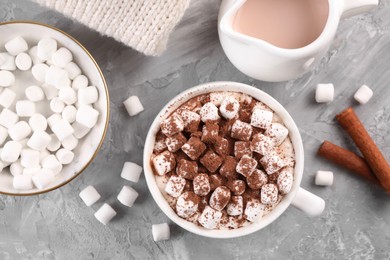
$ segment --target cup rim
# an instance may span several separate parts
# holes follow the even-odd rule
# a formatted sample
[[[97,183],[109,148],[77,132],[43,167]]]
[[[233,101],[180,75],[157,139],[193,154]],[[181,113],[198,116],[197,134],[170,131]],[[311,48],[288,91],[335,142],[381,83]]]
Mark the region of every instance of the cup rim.
[[[29,196],[38,195],[50,192],[57,189],[62,187],[69,183],[77,177],[86,169],[87,169],[96,157],[100,150],[103,144],[106,135],[108,130],[110,111],[110,98],[107,83],[103,74],[98,64],[90,52],[79,41],[69,34],[62,30],[53,26],[47,24],[34,21],[26,20],[14,20],[12,21],[0,22],[0,26],[12,24],[30,24],[45,27],[52,30],[56,31],[62,34],[67,37],[78,45],[87,55],[91,60],[95,66],[103,83],[105,93],[107,98],[106,100],[107,114],[105,120],[105,124],[103,133],[98,145],[91,158],[81,169],[70,178],[63,182],[49,189],[45,189],[34,192],[24,193],[16,193],[0,191],[0,194],[4,195],[17,196],[23,197],[24,196]]]
[[[188,231],[201,236],[213,238],[233,238],[248,235],[261,229],[267,226],[275,220],[290,206],[302,180],[304,159],[303,143],[298,129],[293,119],[284,107],[272,97],[261,90],[249,85],[236,82],[221,81],[217,82],[212,82],[199,85],[186,90],[176,96],[166,104],[158,114],[151,125],[145,140],[143,159],[144,172],[147,185],[152,196],[156,203],[169,219]],[[155,141],[155,137],[160,127],[160,122],[168,116],[177,108],[182,104],[193,97],[215,91],[228,91],[239,92],[247,94],[269,106],[281,118],[288,129],[295,153],[294,182],[291,190],[271,212],[266,215],[260,220],[241,228],[229,230],[209,230],[179,217],[169,205],[157,185],[155,177],[150,164],[150,157],[153,151]]]

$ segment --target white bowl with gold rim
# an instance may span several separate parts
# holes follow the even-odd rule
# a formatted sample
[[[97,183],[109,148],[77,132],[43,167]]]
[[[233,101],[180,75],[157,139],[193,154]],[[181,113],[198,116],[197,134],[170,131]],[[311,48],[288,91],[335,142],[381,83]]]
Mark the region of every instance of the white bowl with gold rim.
[[[149,189],[154,199],[163,212],[174,222],[183,228],[191,232],[202,236],[214,238],[230,238],[239,237],[253,233],[265,227],[274,221],[291,205],[300,209],[310,216],[318,216],[323,212],[325,205],[324,200],[300,187],[304,168],[304,153],[302,140],[298,129],[294,121],[290,115],[282,105],[272,97],[261,90],[245,84],[234,82],[210,82],[189,89],[181,93],[172,99],[161,111],[156,117],[151,126],[146,138],[143,157],[145,178]],[[160,129],[160,123],[170,115],[185,102],[194,97],[216,91],[227,91],[244,93],[262,102],[268,106],[280,117],[284,124],[289,130],[289,134],[295,153],[294,182],[291,190],[272,211],[267,214],[260,220],[243,227],[237,229],[227,230],[208,230],[199,225],[190,222],[184,219],[179,217],[171,207],[160,190],[151,166],[150,159],[153,152],[156,135]]]
[[[0,23],[0,48],[1,52],[5,52],[4,44],[11,39],[17,36],[23,37],[27,42],[30,48],[34,45],[41,39],[45,37],[50,37],[56,40],[59,46],[67,47],[72,53],[74,61],[78,64],[81,69],[83,74],[87,76],[89,80],[89,85],[93,85],[97,87],[99,95],[99,100],[94,106],[100,113],[98,122],[84,138],[80,140],[78,146],[74,151],[75,155],[74,161],[63,167],[61,173],[56,176],[55,180],[43,189],[17,190],[13,188],[13,177],[9,172],[8,168],[4,169],[0,174],[0,194],[13,195],[22,195],[26,196],[44,193],[58,188],[68,183],[80,174],[86,169],[96,156],[103,142],[107,130],[109,118],[109,95],[107,86],[103,75],[98,65],[90,53],[74,38],[68,34],[52,26],[30,21],[13,21],[9,22]],[[33,77],[29,75],[25,72],[15,71],[16,80],[15,87],[22,88],[31,85],[37,84]]]

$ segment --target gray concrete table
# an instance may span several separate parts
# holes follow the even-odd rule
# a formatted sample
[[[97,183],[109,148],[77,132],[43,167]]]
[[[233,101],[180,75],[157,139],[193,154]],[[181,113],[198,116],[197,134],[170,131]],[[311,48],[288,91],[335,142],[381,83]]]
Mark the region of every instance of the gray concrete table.
[[[220,1],[194,0],[171,37],[168,50],[159,58],[146,57],[123,45],[61,15],[26,0],[0,0],[0,20],[28,19],[51,24],[71,34],[89,49],[100,65],[107,80],[111,97],[111,118],[107,136],[101,151],[92,165],[79,177],[65,187],[43,195],[31,197],[0,196],[0,259],[231,259],[390,259],[390,198],[384,192],[347,172],[315,156],[319,143],[327,139],[352,150],[357,151],[353,144],[334,120],[334,115],[349,105],[355,105],[357,113],[387,158],[390,158],[390,0],[384,0],[376,11],[341,22],[337,35],[329,53],[313,71],[295,80],[281,83],[267,83],[254,80],[244,75],[234,68],[222,51],[217,34],[217,15]],[[171,223],[172,237],[168,242],[153,243],[151,232],[151,224],[169,221],[156,204],[149,193],[143,177],[138,184],[126,183],[120,176],[121,167],[127,159],[141,164],[143,145],[149,125],[164,104],[181,91],[197,84],[216,80],[231,80],[253,85],[272,95],[284,105],[294,118],[300,130],[304,141],[306,166],[302,186],[324,198],[327,204],[324,214],[317,218],[309,218],[294,208],[290,208],[275,222],[261,231],[240,239],[216,240],[198,237]],[[314,102],[314,88],[316,83],[332,82],[335,86],[335,99],[330,105],[319,105]],[[124,184],[132,186],[141,194],[134,207],[126,208],[116,201],[116,195]],[[105,201],[111,204],[119,213],[108,226],[103,226],[94,218],[93,214]],[[138,95],[147,109],[136,117],[129,118],[121,102],[129,95]],[[86,207],[77,194],[88,184],[95,185],[102,194],[102,199],[91,208]],[[366,106],[356,106],[351,97],[358,87],[364,83],[372,87],[375,93],[371,101]],[[313,183],[315,172],[320,169],[335,171],[335,183],[331,188],[316,187]]]

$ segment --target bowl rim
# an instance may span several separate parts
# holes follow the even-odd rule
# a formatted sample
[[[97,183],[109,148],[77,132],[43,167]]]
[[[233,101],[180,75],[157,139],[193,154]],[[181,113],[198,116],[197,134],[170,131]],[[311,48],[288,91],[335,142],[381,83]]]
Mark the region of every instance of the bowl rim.
[[[0,26],[12,24],[31,24],[45,27],[56,31],[71,39],[74,42],[86,53],[93,63],[98,71],[103,83],[105,92],[107,97],[106,103],[107,107],[106,123],[105,124],[103,134],[95,151],[90,160],[82,167],[80,171],[75,174],[70,178],[64,182],[60,184],[49,189],[34,192],[26,193],[15,193],[0,191],[0,194],[4,195],[17,196],[29,196],[38,195],[50,192],[59,188],[69,183],[81,174],[85,170],[87,169],[92,162],[96,157],[100,150],[102,146],[108,130],[109,121],[110,113],[110,98],[107,83],[103,74],[98,64],[89,51],[77,40],[72,36],[64,31],[51,25],[39,22],[27,20],[14,20],[12,21],[0,22]]]
[[[170,100],[161,110],[157,115],[151,125],[145,140],[143,159],[144,172],[147,185],[152,196],[158,206],[170,220],[186,230],[198,235],[206,237],[222,239],[240,237],[253,233],[267,226],[282,215],[291,204],[296,193],[300,186],[303,174],[304,158],[303,142],[299,131],[293,119],[284,106],[271,96],[263,91],[247,84],[229,81],[217,81],[202,84],[192,87],[180,93]],[[263,217],[261,221],[253,223],[241,228],[229,230],[208,230],[193,223],[179,217],[171,208],[158,187],[155,176],[151,169],[150,158],[155,141],[155,136],[159,128],[159,122],[168,116],[179,106],[193,97],[214,91],[225,91],[240,92],[249,95],[271,107],[282,119],[290,131],[289,133],[295,154],[294,181],[292,189],[272,211]],[[255,96],[260,96],[268,101],[263,100]],[[252,92],[253,94],[247,93]]]

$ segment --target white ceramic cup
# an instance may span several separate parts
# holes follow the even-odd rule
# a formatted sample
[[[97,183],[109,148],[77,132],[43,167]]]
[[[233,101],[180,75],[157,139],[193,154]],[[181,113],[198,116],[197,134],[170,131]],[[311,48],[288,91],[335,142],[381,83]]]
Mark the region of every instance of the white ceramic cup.
[[[30,190],[18,190],[13,188],[13,176],[9,173],[9,169],[3,170],[0,175],[0,194],[15,195],[21,195],[26,196],[39,194],[53,190],[62,186],[68,183],[80,174],[90,164],[97,154],[103,142],[107,129],[109,120],[109,95],[107,86],[103,75],[98,65],[89,52],[76,39],[62,31],[49,25],[42,24],[31,21],[13,21],[11,22],[0,23],[0,46],[17,36],[23,37],[27,42],[30,48],[38,43],[39,40],[46,37],[50,37],[56,40],[59,46],[68,48],[72,52],[74,61],[78,64],[81,69],[83,74],[87,76],[89,80],[89,85],[93,85],[97,87],[99,96],[99,100],[94,106],[100,113],[98,121],[94,128],[81,140],[74,151],[75,157],[73,161],[69,164],[64,166],[60,174],[56,176],[53,182],[43,189],[34,188]],[[15,90],[19,98],[23,98],[24,89],[28,86],[33,85],[41,85],[27,72],[13,71],[16,77]],[[44,109],[39,112],[48,115]]]
[[[183,228],[193,233],[203,236],[215,238],[230,238],[243,236],[259,230],[265,227],[277,219],[291,204],[300,209],[310,216],[318,216],[323,212],[325,205],[324,200],[300,187],[303,174],[304,164],[304,155],[303,146],[300,134],[297,127],[289,114],[280,103],[264,92],[254,87],[245,84],[233,82],[211,82],[194,87],[185,91],[174,98],[162,109],[153,122],[148,133],[145,143],[143,160],[145,177],[149,189],[155,201],[165,214],[174,222]],[[209,230],[179,217],[169,205],[157,185],[155,177],[151,167],[150,158],[153,152],[155,141],[155,137],[160,128],[160,123],[181,105],[190,99],[196,96],[215,91],[229,91],[245,93],[262,102],[269,106],[283,121],[285,125],[289,130],[289,134],[295,151],[295,163],[294,182],[291,190],[271,212],[266,215],[259,221],[238,229],[228,230]]]

